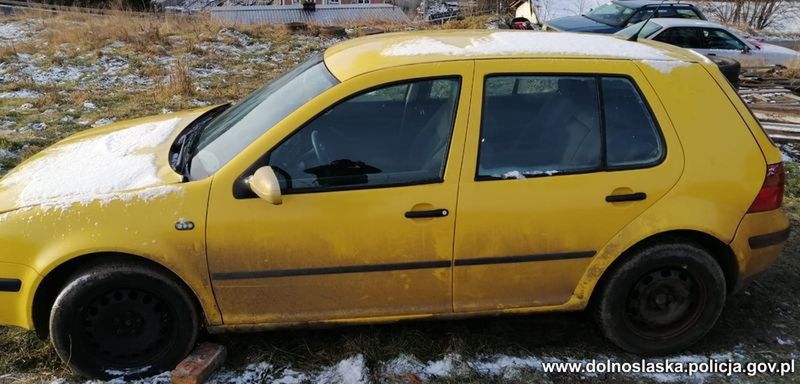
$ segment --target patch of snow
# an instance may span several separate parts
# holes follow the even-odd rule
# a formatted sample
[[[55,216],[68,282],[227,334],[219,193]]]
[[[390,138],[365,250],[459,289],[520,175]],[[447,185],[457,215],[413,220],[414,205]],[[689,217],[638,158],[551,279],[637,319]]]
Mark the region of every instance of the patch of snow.
[[[94,128],[104,126],[112,123],[117,120],[115,119],[117,118],[101,118],[93,123],[93,124],[90,126]]]
[[[17,98],[21,99],[28,98],[39,98],[42,94],[36,91],[31,90],[27,89],[23,89],[21,90],[4,92],[0,92],[0,99]]]
[[[46,124],[42,122],[32,122],[27,125],[27,126],[22,128],[21,131],[41,131],[47,128],[47,124]]]
[[[352,384],[365,383],[369,382],[369,370],[366,365],[366,361],[363,355],[360,354],[341,361],[334,366],[323,370],[317,377],[315,382],[321,384],[335,384],[339,383],[346,384]]]
[[[157,375],[147,378],[132,380],[125,380],[124,378],[120,378],[114,379],[104,383],[105,384],[171,384],[171,372],[167,371]],[[136,374],[134,373],[128,373],[131,374]],[[85,383],[90,384],[90,382]]]
[[[776,339],[776,343],[779,345],[794,345],[794,343],[792,340],[780,338],[781,337],[777,337]]]
[[[676,61],[667,52],[650,46],[608,36],[597,35],[544,32],[505,31],[494,32],[485,37],[473,39],[468,45],[461,47],[447,43],[432,37],[422,37],[413,39],[395,44],[383,50],[381,55],[388,56],[447,55],[495,55],[518,54],[549,54],[583,56],[596,56],[645,60],[657,60]]]
[[[5,149],[0,149],[0,159],[3,158],[16,158],[19,156],[18,154]]]
[[[15,108],[10,109],[12,110],[10,111],[26,111],[35,109],[33,104],[29,103],[25,103]]]
[[[140,198],[152,199],[174,191],[170,189],[144,189],[163,183],[157,174],[156,155],[139,152],[166,142],[181,119],[176,118],[159,122],[142,124],[104,135],[82,139],[51,147],[43,151],[42,155],[11,172],[0,183],[0,189],[16,188],[18,192],[16,206],[21,207],[40,205],[65,209],[76,203],[87,204],[97,200],[104,202],[120,199]],[[122,192],[140,190],[128,195],[116,195]]]
[[[236,371],[224,370],[217,373],[207,381],[213,384],[250,384],[262,383],[285,384],[315,383],[320,384],[352,384],[371,383],[370,372],[366,365],[366,359],[360,354],[343,360],[332,366],[324,368],[316,372],[308,373],[301,372],[288,368],[277,368],[266,362],[248,365],[243,371]]]
[[[83,104],[83,108],[89,110],[93,110],[97,108],[95,104],[93,102],[89,101],[85,101]]]
[[[424,374],[436,377],[442,377],[463,375],[468,371],[468,367],[463,358],[460,354],[454,354],[456,353],[446,355],[440,360],[428,362],[423,372]]]
[[[641,61],[659,72],[664,74],[668,74],[677,68],[686,67],[690,65],[690,63],[682,61],[674,61],[652,60],[643,60]]]
[[[138,374],[145,372],[151,368],[151,366],[148,366],[137,369],[133,369],[119,370],[109,369],[104,372],[107,374],[113,376],[128,376]]]
[[[380,368],[381,373],[385,376],[394,377],[405,377],[409,375],[415,375],[423,379],[427,379],[427,377],[420,377],[426,367],[426,365],[413,356],[404,354],[382,364]]]

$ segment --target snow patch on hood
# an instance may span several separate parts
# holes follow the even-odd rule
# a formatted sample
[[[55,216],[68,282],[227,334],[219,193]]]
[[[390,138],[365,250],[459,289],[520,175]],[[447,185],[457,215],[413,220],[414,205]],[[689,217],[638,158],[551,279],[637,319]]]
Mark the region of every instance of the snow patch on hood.
[[[517,54],[548,54],[613,57],[644,60],[665,60],[676,61],[667,52],[647,45],[607,36],[558,33],[541,33],[495,32],[486,37],[472,39],[471,43],[464,47],[448,44],[443,41],[429,37],[422,37],[392,45],[382,51],[383,56],[447,55],[494,55]]]
[[[133,198],[152,199],[174,191],[177,187],[162,187],[143,190],[163,183],[157,174],[156,155],[151,153],[140,153],[146,149],[153,148],[163,143],[171,136],[181,119],[176,118],[168,120],[142,124],[118,131],[65,143],[45,150],[45,155],[34,159],[11,172],[0,183],[0,189],[18,189],[16,207],[40,205],[50,208],[66,209],[76,203],[85,205],[98,200],[104,203],[115,200],[128,200]]]

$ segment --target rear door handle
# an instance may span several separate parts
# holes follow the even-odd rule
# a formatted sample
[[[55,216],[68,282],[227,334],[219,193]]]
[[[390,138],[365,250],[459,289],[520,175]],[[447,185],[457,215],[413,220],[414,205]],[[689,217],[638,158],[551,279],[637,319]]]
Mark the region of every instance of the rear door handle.
[[[645,200],[647,197],[646,193],[640,192],[625,194],[612,195],[606,196],[605,201],[611,203],[617,202],[640,201]]]
[[[449,211],[446,209],[433,209],[435,210],[413,211],[409,211],[405,213],[405,217],[410,219],[421,218],[430,218],[445,217],[449,215]]]

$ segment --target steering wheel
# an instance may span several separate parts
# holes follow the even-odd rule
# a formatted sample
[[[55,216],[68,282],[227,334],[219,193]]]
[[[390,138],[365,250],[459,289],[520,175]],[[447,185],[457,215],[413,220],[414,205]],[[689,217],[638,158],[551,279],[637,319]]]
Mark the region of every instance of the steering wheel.
[[[327,149],[320,138],[320,130],[314,130],[311,134],[311,141],[313,148],[314,153],[320,164],[321,165],[325,165],[331,163]]]
[[[318,130],[314,130],[311,134],[311,141],[314,153],[321,165],[325,165],[330,164],[333,160],[331,157],[327,143],[336,142],[340,142],[345,139],[345,135],[337,129],[332,127],[328,127]]]

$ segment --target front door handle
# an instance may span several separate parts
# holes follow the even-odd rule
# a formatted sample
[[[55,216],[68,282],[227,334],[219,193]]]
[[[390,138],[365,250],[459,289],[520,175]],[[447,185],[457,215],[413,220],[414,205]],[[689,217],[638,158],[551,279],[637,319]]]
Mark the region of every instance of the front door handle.
[[[434,210],[413,211],[409,211],[405,213],[405,217],[410,219],[423,218],[430,218],[445,217],[449,215],[449,211],[446,209],[432,209]]]
[[[605,197],[606,202],[613,203],[618,202],[641,201],[646,199],[647,197],[646,193],[640,192],[635,192],[637,193],[624,194],[610,195]]]

